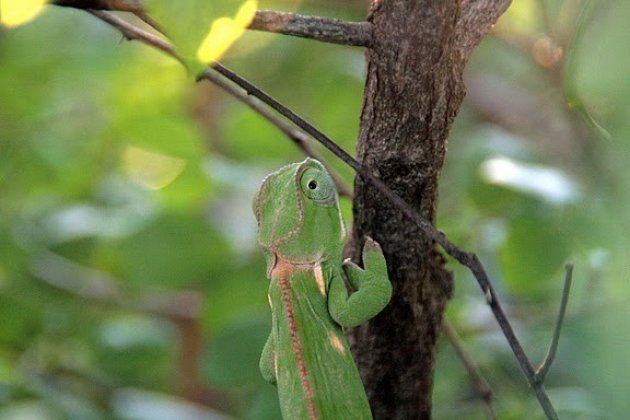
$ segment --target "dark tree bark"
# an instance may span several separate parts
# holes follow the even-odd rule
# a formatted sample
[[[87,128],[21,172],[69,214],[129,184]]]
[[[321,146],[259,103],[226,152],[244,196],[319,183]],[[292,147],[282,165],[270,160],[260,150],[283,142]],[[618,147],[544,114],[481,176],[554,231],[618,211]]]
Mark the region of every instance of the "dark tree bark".
[[[373,24],[372,46],[367,55],[368,67],[357,152],[359,161],[430,221],[435,222],[438,180],[444,159],[448,134],[465,93],[462,74],[471,51],[511,1],[507,0],[383,0],[373,2],[370,20]],[[368,323],[348,333],[363,378],[375,419],[425,419],[431,417],[431,393],[436,342],[441,328],[443,313],[453,288],[452,276],[444,267],[444,258],[430,241],[402,215],[382,198],[374,188],[357,178],[355,182],[353,256],[358,260],[365,235],[371,236],[383,246],[394,290],[392,301],[383,313]]]

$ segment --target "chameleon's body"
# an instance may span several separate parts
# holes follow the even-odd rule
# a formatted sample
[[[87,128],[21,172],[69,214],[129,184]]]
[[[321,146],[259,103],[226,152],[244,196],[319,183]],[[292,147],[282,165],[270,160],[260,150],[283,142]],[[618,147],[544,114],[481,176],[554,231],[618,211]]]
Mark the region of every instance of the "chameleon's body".
[[[260,367],[265,379],[277,385],[283,418],[287,420],[313,419],[322,420],[353,419],[372,419],[371,413],[363,386],[342,329],[358,325],[380,312],[390,299],[391,291],[384,258],[378,245],[369,238],[364,247],[364,270],[349,261],[342,262],[342,251],[345,239],[345,230],[332,180],[322,165],[314,160],[308,159],[303,162],[289,165],[270,175],[264,180],[256,196],[254,207],[259,226],[258,241],[265,250],[268,264],[267,275],[270,279],[269,300],[272,312],[272,330],[262,353]],[[349,298],[343,281],[344,272],[355,291]]]

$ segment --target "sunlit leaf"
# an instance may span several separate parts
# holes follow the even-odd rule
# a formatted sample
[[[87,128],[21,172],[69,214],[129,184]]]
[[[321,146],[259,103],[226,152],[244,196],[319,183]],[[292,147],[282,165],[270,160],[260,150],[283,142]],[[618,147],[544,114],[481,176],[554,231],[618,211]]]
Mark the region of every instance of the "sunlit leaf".
[[[257,0],[224,0],[220,2],[200,0],[182,0],[177,2],[162,0],[150,0],[145,3],[154,19],[158,21],[174,44],[179,54],[186,62],[193,73],[209,62],[218,60],[225,52],[242,34],[256,12]]]
[[[35,18],[40,13],[47,2],[47,0],[0,0],[0,23],[8,27],[14,27],[25,23]]]
[[[175,180],[185,168],[186,164],[185,160],[156,153],[147,150],[132,146],[127,146],[122,156],[122,162],[124,170],[134,183],[151,190],[157,190],[165,187]]]
[[[208,34],[201,44],[197,52],[198,59],[203,62],[213,62],[219,59],[227,50],[242,34],[255,15],[257,0],[248,0],[238,11],[234,18],[224,17],[220,18],[213,22],[212,26]]]
[[[527,32],[534,30],[539,22],[539,8],[536,0],[519,0],[512,3],[508,9],[497,23],[497,30]]]

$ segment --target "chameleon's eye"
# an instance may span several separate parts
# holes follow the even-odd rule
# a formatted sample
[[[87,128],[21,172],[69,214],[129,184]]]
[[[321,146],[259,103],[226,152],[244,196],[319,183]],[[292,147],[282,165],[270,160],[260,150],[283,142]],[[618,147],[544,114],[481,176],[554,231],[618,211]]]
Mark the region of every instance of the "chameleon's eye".
[[[308,168],[303,172],[301,179],[301,187],[306,197],[320,203],[332,202],[334,198],[334,186],[331,179],[326,172],[316,168]]]

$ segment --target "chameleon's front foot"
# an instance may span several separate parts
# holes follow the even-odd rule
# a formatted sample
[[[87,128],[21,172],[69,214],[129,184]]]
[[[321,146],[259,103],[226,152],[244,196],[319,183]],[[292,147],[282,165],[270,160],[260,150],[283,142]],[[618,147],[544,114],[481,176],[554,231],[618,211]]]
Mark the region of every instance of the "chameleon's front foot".
[[[331,285],[331,295],[329,299],[329,310],[334,319],[342,326],[348,328],[356,326],[377,315],[389,302],[392,292],[392,287],[388,277],[386,262],[380,246],[377,242],[368,237],[364,245],[362,254],[363,258],[363,269],[348,259],[344,261],[342,266],[355,292],[347,299],[347,292],[341,279],[334,279]]]
[[[355,290],[359,290],[367,283],[373,283],[373,286],[381,285],[385,289],[389,286],[389,295],[391,295],[391,284],[388,279],[386,261],[381,248],[379,244],[370,237],[367,237],[362,251],[362,256],[364,268],[362,269],[348,258],[342,264],[345,271],[352,286]],[[387,301],[390,299],[388,295]]]

